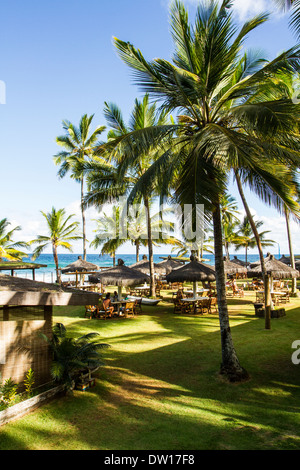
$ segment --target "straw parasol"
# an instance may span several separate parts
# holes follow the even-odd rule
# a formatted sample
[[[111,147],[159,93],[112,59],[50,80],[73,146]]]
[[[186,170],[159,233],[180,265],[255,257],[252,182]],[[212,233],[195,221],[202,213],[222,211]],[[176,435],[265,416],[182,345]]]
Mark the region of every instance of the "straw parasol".
[[[234,256],[234,259],[230,260],[232,263],[237,264],[241,266],[245,266],[244,267],[249,265],[250,263],[237,258],[237,256]]]
[[[135,269],[141,272],[146,274],[149,273],[150,269],[150,263],[146,255],[143,255],[142,260],[135,263],[130,266],[133,269]],[[153,263],[154,265],[154,269],[155,273],[160,274],[165,274],[165,268],[158,263]]]
[[[249,265],[251,269],[256,267],[259,266],[260,266],[261,262],[260,264],[260,259],[252,263],[249,264],[251,265]],[[269,253],[268,252],[265,258],[265,262],[269,260],[272,255]]]
[[[290,265],[291,263],[291,258],[289,257],[284,256],[286,255],[282,255],[282,257],[278,260],[284,263],[285,264]]]
[[[117,266],[95,274],[89,276],[89,281],[93,283],[101,283],[104,285],[113,285],[118,287],[118,298],[121,299],[121,293],[122,287],[126,287],[141,284],[145,282],[149,282],[150,280],[149,276],[137,270],[131,268],[124,265],[124,261],[122,259],[118,259]]]
[[[192,260],[187,264],[170,272],[166,277],[167,282],[184,282],[184,281],[193,283],[193,289],[194,295],[196,298],[197,288],[197,282],[214,281],[215,279],[215,272],[213,267],[205,264],[198,261],[195,257],[191,256],[190,259]]]
[[[76,272],[83,272],[99,270],[99,266],[95,264],[83,260],[81,256],[78,256],[78,258],[75,262],[71,263],[61,270],[62,273]]]
[[[185,263],[172,259],[173,258],[169,255],[167,259],[158,263],[157,264],[165,269],[166,274],[168,274],[173,270],[182,267],[184,264]]]
[[[234,263],[226,258],[225,256],[224,258],[224,268],[225,274],[235,274],[239,273],[246,274],[247,272],[247,268],[236,263]]]
[[[278,260],[272,255],[267,258],[269,259],[265,258],[265,265],[266,273],[273,277],[280,279],[284,279],[297,278],[299,277],[299,272],[295,269],[294,269],[282,262]],[[260,262],[259,264],[252,268],[248,269],[248,277],[254,277],[262,275],[262,270]]]

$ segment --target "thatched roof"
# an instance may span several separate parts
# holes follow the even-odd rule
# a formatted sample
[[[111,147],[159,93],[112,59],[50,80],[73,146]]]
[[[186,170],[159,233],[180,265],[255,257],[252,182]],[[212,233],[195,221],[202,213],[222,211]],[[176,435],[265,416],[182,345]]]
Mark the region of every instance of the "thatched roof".
[[[86,292],[73,288],[65,288],[60,285],[35,281],[28,279],[13,276],[1,275],[0,278],[0,305],[21,305],[25,306],[42,305],[76,305],[97,304],[99,299],[99,294],[90,292]]]
[[[146,274],[149,273],[150,269],[150,263],[146,255],[143,255],[143,259],[138,262],[135,263],[130,266],[133,269],[135,269],[141,272]],[[166,271],[165,271],[164,267],[161,266],[160,263],[153,263],[154,265],[154,272],[158,273],[159,274],[165,274]]]
[[[260,266],[261,262],[260,264],[260,259],[258,260],[257,261],[250,264],[250,267],[251,269],[256,267],[259,266]],[[268,252],[265,258],[265,262],[269,260],[272,255],[269,253]]]
[[[231,262],[231,261],[226,258],[224,258],[224,270],[226,274],[246,273],[247,273],[247,268],[236,263]]]
[[[166,276],[167,282],[192,282],[211,281],[215,281],[215,272],[213,267],[200,262],[191,256],[191,262],[181,267],[174,270]]]
[[[268,259],[265,259],[265,264],[266,272],[274,277],[281,279],[294,278],[299,277],[299,272],[295,269],[293,269],[280,261],[275,259],[273,255],[270,255]],[[254,277],[262,275],[261,263],[253,268],[248,271],[248,277]]]
[[[165,260],[161,262],[157,263],[160,267],[164,268],[164,269],[167,274],[169,273],[174,269],[176,269],[181,267],[185,264],[182,262],[178,261],[171,258],[171,256],[167,256],[169,257]]]
[[[125,266],[123,260],[119,259],[117,266],[95,274],[93,275],[89,275],[89,281],[95,283],[101,283],[105,285],[124,286],[124,287],[136,285],[141,284],[145,282],[149,282],[150,280],[149,276],[141,272],[130,267]]]
[[[288,265],[291,264],[291,258],[289,257],[284,256],[286,255],[282,255],[282,257],[278,260],[282,262],[283,262],[283,263]]]
[[[238,258],[236,257],[238,256],[234,256],[234,259],[230,260],[232,263],[237,264],[241,266],[244,266],[245,267],[249,265],[251,263],[247,262],[246,262]]]
[[[78,256],[78,258],[75,262],[71,263],[61,270],[62,273],[77,272],[95,271],[99,270],[99,266],[95,264],[83,260],[81,256]]]

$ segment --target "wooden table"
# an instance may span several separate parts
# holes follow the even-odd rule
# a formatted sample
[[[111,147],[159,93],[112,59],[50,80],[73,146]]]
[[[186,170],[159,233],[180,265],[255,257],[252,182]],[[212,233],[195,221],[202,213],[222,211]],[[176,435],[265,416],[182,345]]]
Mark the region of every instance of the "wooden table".
[[[121,305],[123,305],[127,303],[127,302],[131,302],[128,300],[122,299],[117,301],[113,301],[112,300],[111,305],[114,306],[116,305],[117,307],[118,316],[120,316],[120,311]]]
[[[189,298],[182,298],[181,301],[184,302],[188,303],[192,303],[193,305],[194,313],[196,310],[196,303],[200,301],[200,302],[204,300],[208,300],[211,298],[209,297],[193,297]]]

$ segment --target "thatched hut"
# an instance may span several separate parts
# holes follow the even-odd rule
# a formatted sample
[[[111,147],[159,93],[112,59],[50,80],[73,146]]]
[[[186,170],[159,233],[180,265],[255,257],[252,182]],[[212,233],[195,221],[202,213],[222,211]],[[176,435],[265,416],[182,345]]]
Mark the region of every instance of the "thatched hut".
[[[122,287],[126,287],[138,285],[150,281],[149,276],[140,271],[134,269],[130,267],[125,266],[123,259],[118,259],[118,265],[115,267],[107,269],[104,271],[89,276],[89,281],[93,283],[100,283],[104,285],[110,285],[118,287],[118,297],[121,298],[121,293]]]
[[[235,264],[245,267],[246,267],[251,263],[242,260],[238,258],[236,257],[238,256],[233,256],[235,257],[231,260],[230,261]]]
[[[146,255],[143,255],[142,260],[139,261],[131,265],[130,268],[137,270],[143,273],[148,274],[150,271],[150,261],[148,260]],[[159,264],[161,263],[153,263],[154,267],[154,272],[157,274],[165,274],[165,269]]]
[[[265,269],[267,274],[278,279],[284,279],[299,278],[299,272],[295,269],[294,269],[282,262],[278,260],[272,255],[265,259]],[[262,275],[262,269],[259,261],[259,264],[253,267],[248,270],[248,277],[257,277]]]
[[[181,267],[174,270],[166,276],[167,282],[193,282],[193,290],[194,296],[196,296],[197,290],[197,282],[211,282],[215,280],[215,272],[213,267],[205,264],[198,261],[195,257],[191,256],[191,262]]]
[[[78,258],[75,262],[71,263],[64,268],[61,269],[62,274],[68,273],[83,272],[95,271],[99,270],[99,266],[93,263],[88,262],[85,260],[83,260],[81,256],[78,256]]]
[[[162,261],[156,264],[162,268],[164,268],[166,274],[168,274],[173,270],[182,267],[184,264],[184,262],[181,262],[177,260],[171,259],[173,258],[169,255],[167,259]]]
[[[246,267],[233,262],[229,260],[225,257],[224,260],[224,268],[225,274],[230,274],[228,275],[237,274],[242,274],[246,275],[247,273],[247,269]]]
[[[0,275],[0,317],[0,373],[2,381],[11,378],[17,383],[22,383],[29,368],[33,369],[35,376],[35,385],[42,385],[51,380],[50,371],[52,360],[48,345],[45,341],[40,338],[40,332],[50,338],[52,334],[52,322],[53,306],[67,306],[72,305],[76,306],[95,305],[99,303],[99,294],[90,292],[84,292],[77,289],[64,288],[57,284],[52,284],[16,277]]]

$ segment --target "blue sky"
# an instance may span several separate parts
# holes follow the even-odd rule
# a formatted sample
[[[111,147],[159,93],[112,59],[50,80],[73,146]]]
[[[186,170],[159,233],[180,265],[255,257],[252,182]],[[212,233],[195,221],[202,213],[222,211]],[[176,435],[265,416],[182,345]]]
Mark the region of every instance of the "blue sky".
[[[13,0],[1,3],[2,22],[0,34],[1,66],[0,79],[6,83],[6,104],[0,105],[1,205],[1,218],[6,217],[15,225],[22,225],[22,230],[18,235],[19,239],[29,240],[44,232],[45,228],[40,211],[49,211],[53,205],[57,208],[65,207],[68,213],[79,213],[79,185],[67,177],[60,181],[52,157],[59,149],[55,142],[55,137],[62,133],[61,120],[67,119],[77,124],[82,114],[95,114],[94,125],[106,125],[102,113],[104,100],[115,102],[123,111],[125,118],[129,116],[135,98],[142,95],[132,82],[129,70],[117,55],[112,42],[114,36],[132,43],[141,50],[146,58],[162,57],[170,59],[172,55],[172,45],[169,29],[168,0],[116,0],[112,2],[100,0],[54,0],[50,1],[30,0]],[[283,50],[294,45],[295,40],[287,25],[289,17],[274,14],[269,22],[250,35],[246,45],[263,50],[266,57],[270,59]],[[278,241],[282,252],[287,251],[284,221],[273,211],[263,205],[254,196],[248,196],[251,207],[265,223],[264,228],[272,230],[272,237]],[[272,3],[261,0],[255,2],[236,0],[236,12],[238,21]],[[88,214],[88,238],[92,239],[95,225],[89,220],[96,217],[96,211],[90,210]],[[197,3],[193,0],[185,2],[192,17]],[[295,241],[296,251],[300,252],[300,242]],[[80,247],[74,246],[74,252],[81,252]],[[232,193],[239,200],[237,193],[233,188]],[[298,229],[293,224],[293,234]],[[130,245],[121,251],[128,251]]]

